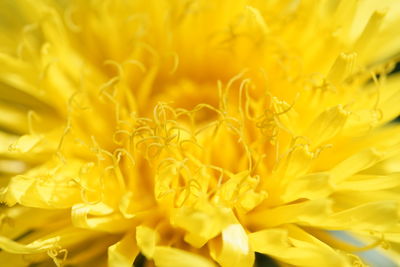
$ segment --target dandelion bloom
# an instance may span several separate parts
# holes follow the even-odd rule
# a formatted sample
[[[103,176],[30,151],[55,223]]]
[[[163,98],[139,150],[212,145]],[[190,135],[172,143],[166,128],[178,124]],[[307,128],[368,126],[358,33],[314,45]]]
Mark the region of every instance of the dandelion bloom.
[[[158,266],[253,266],[256,256],[266,255],[282,266],[361,266],[365,264],[357,252],[375,248],[399,263],[400,235],[399,217],[400,183],[400,126],[389,122],[398,116],[400,109],[400,75],[391,73],[400,55],[399,1],[351,0],[302,1],[254,0],[135,0],[5,0],[0,2],[0,150],[1,200],[0,264],[10,266],[62,266],[128,266],[146,264]],[[363,242],[363,246],[356,246],[334,236],[332,230],[344,231]]]

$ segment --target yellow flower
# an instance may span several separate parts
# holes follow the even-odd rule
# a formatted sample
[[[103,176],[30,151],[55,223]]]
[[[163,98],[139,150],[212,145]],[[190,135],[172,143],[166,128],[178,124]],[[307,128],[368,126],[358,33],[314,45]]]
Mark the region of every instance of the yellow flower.
[[[378,248],[399,263],[400,235],[400,125],[388,123],[400,113],[400,74],[390,74],[400,55],[400,2],[392,0],[328,0],[324,1],[270,0],[135,0],[9,0],[0,2],[0,161],[1,191],[0,265],[5,266],[45,265],[128,266],[143,261],[163,267],[188,266],[253,266],[255,255],[265,254],[283,266],[348,266],[365,264],[357,255],[359,251]],[[364,242],[365,247],[357,247],[333,236],[329,230],[342,230]]]

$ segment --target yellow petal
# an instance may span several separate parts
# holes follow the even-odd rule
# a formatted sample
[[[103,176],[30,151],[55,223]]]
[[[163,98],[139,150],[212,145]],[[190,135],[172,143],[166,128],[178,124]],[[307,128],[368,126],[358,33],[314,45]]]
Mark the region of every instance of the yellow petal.
[[[399,189],[398,188],[388,190],[364,191],[354,190],[338,191],[331,195],[334,202],[335,209],[340,210],[344,210],[363,205],[369,203],[385,201],[389,200],[393,200],[400,201]]]
[[[64,165],[60,165],[56,162],[50,162],[46,164],[30,170],[25,175],[18,175],[12,178],[8,186],[1,196],[8,205],[14,205],[17,203],[23,204],[30,207],[51,208],[57,206],[61,208],[70,207],[81,200],[81,192],[77,183],[72,180],[79,171],[81,162],[79,161],[72,161]]]
[[[291,223],[317,224],[321,222],[331,211],[331,202],[327,199],[317,199],[315,200],[305,201],[301,203],[280,206],[272,209],[267,209],[249,214],[248,218],[245,218],[251,226],[257,229],[262,229],[268,227],[272,227],[284,224]]]
[[[18,140],[18,135],[15,135],[3,132],[4,131],[0,131],[0,155],[5,155],[9,154],[9,147]]]
[[[298,123],[299,121],[299,116],[300,116],[296,110],[287,103],[285,101],[277,100],[279,99],[275,97],[273,98],[273,102],[274,110],[275,108],[277,114],[276,119],[278,119],[280,124],[291,133],[294,134],[300,134],[302,125]]]
[[[286,186],[285,191],[281,196],[281,199],[285,202],[290,202],[295,200],[304,198],[307,199],[315,199],[322,198],[327,196],[334,191],[334,189],[330,181],[330,177],[329,173],[317,173],[313,174],[310,174],[294,179]]]
[[[160,238],[158,233],[154,230],[148,227],[144,226],[140,226],[136,227],[136,242],[138,247],[141,252],[147,259],[151,259],[155,256],[155,252],[156,246],[159,241]]]
[[[13,90],[19,90],[29,95],[41,100],[45,100],[42,102],[48,102],[48,99],[44,98],[42,93],[41,95],[41,91],[34,87],[34,76],[35,70],[34,66],[30,65],[23,61],[2,53],[0,53],[0,61],[3,66],[2,72],[0,76],[0,80],[6,84],[10,85]],[[2,89],[2,90],[6,91],[6,88]],[[4,92],[1,93],[5,94]]]
[[[269,255],[281,261],[297,266],[317,267],[322,266],[329,266],[333,267],[340,266],[352,266],[348,260],[342,255],[312,236],[296,227],[290,225],[287,229],[283,228],[276,228],[268,229],[253,233],[249,235],[251,247],[254,251]]]
[[[398,104],[400,100],[400,93],[399,91],[395,91],[390,97],[383,101],[381,102],[383,102],[380,106],[383,115],[382,122],[386,122],[396,118],[400,113],[400,108]],[[386,86],[396,87],[397,89],[400,83],[399,82],[395,83],[393,82],[389,84]]]
[[[32,229],[37,229],[38,231],[43,228],[52,227],[55,225],[60,224],[65,216],[69,216],[69,211],[65,210],[56,211],[52,210],[39,209],[23,207],[19,205],[17,205],[2,211],[2,213],[0,216],[0,220],[2,224],[1,232],[1,236],[9,238],[14,240],[28,232]],[[25,218],[31,218],[28,220]]]
[[[130,233],[125,235],[122,240],[113,245],[108,248],[108,266],[113,267],[131,267],[139,251],[137,247],[136,248],[135,238],[134,234]]]
[[[8,252],[22,254],[31,254],[36,253],[45,252],[50,249],[55,248],[57,247],[57,243],[58,243],[60,239],[59,237],[55,237],[45,240],[38,240],[26,245],[21,244],[7,238],[0,236],[0,248]]]
[[[350,75],[352,74],[354,67],[355,62],[357,55],[356,53],[341,53],[337,58],[329,73],[328,74],[327,79],[334,84],[338,85]]]
[[[332,176],[332,180],[334,183],[338,183],[355,174],[361,171],[370,167],[381,159],[382,159],[383,155],[377,151],[373,149],[370,149],[363,151],[352,156],[346,159],[333,168],[330,172]]]
[[[89,217],[89,214],[98,214],[98,209],[92,205],[88,204],[77,204],[72,207],[71,215],[71,219],[74,226],[82,228],[90,229],[107,232],[116,233],[122,232],[132,226],[132,220],[125,219],[122,215],[118,213],[114,213],[104,216],[93,216]],[[106,213],[108,214],[110,210],[106,209]]]
[[[312,161],[314,158],[314,153],[310,152],[308,145],[299,144],[293,146],[290,150],[288,154],[285,158],[281,160],[276,171],[279,177],[281,183],[285,182],[288,183],[295,178],[303,175],[308,171],[311,166]]]
[[[371,52],[370,49],[370,44],[369,40],[373,39],[374,38],[372,37],[377,35],[379,31],[384,18],[387,12],[385,10],[381,10],[379,11],[375,11],[370,18],[368,22],[360,36],[358,38],[354,45],[354,49],[358,54],[360,58],[360,60],[365,60],[365,57],[367,57],[369,52]]]
[[[393,119],[397,117],[400,113],[400,107],[397,105],[399,97],[400,97],[398,89],[400,85],[400,75],[397,73],[391,75],[384,80],[380,81],[377,83],[375,82],[370,84],[364,89],[366,94],[361,96],[357,104],[361,107],[369,107],[376,110],[380,112],[379,120],[380,124],[384,124]]]
[[[197,248],[201,247],[209,240],[221,233],[222,229],[234,220],[234,217],[229,209],[225,209],[211,206],[209,203],[205,203],[197,208],[183,207],[179,209],[176,209],[171,218],[171,223],[176,226],[182,228],[187,232],[185,235],[185,241]]]
[[[199,255],[189,252],[175,248],[162,246],[156,246],[154,254],[154,262],[157,267],[194,267],[192,266],[201,267],[216,267],[216,265],[211,261]]]
[[[220,265],[224,267],[234,266],[241,267],[239,266],[249,267],[253,266],[254,262],[254,253],[250,249],[247,234],[243,228],[240,224],[231,224],[225,228],[222,232],[222,242],[220,251],[218,253],[214,252],[214,256],[216,260]]]
[[[339,212],[335,213],[321,221],[317,224],[327,229],[338,230],[352,229],[357,230],[367,230],[384,231],[394,226],[397,222],[399,217],[398,214],[399,205],[398,201],[392,200],[385,200],[387,201],[373,202],[358,206]]]
[[[371,175],[363,175],[359,174],[361,175],[356,175],[336,185],[336,190],[342,190],[365,191],[373,191],[392,188],[396,187],[400,185],[400,174],[394,174],[385,176]]]
[[[340,105],[328,109],[320,114],[311,124],[304,134],[307,137],[312,141],[312,146],[316,147],[325,142],[326,142],[340,133],[346,121],[348,116],[348,112]]]
[[[15,133],[23,134],[28,132],[28,110],[10,105],[2,103],[2,101],[0,101],[0,111],[2,115],[0,117],[0,125],[2,129],[6,129]]]

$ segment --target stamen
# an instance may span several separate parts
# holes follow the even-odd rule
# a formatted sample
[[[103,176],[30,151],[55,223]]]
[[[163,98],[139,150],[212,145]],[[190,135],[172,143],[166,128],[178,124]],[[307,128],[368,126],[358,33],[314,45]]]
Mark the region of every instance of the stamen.
[[[172,75],[177,71],[179,64],[179,57],[177,53],[175,52],[173,53],[172,54],[173,62],[173,66],[171,70],[169,72],[170,75]]]
[[[218,87],[219,88],[221,88],[221,95],[220,95],[222,107],[221,105],[220,108],[223,112],[227,112],[227,104],[229,92],[235,82],[241,79],[248,71],[248,69],[245,69],[230,79],[227,84],[224,90],[219,86],[222,86],[222,84],[219,80]]]
[[[112,78],[102,85],[100,86],[99,91],[99,95],[103,95],[103,94],[109,97],[109,98],[111,97],[106,90],[111,87],[120,82],[120,76],[117,76]],[[114,96],[115,91],[114,88],[112,93]]]
[[[247,10],[253,15],[253,17],[257,23],[260,27],[264,35],[268,34],[270,32],[269,28],[266,23],[264,19],[259,10],[251,6],[246,6]]]
[[[66,261],[68,255],[68,251],[65,249],[58,248],[54,248],[47,251],[48,256],[53,260],[57,267],[62,267]],[[60,254],[63,257],[59,258]]]
[[[24,26],[22,30],[22,42],[20,42],[17,46],[16,52],[18,59],[23,59],[23,55],[24,49],[28,49],[33,47],[31,47],[30,48],[27,42],[28,38],[27,38],[29,34],[30,34],[34,31],[38,30],[39,29],[39,25],[35,23],[32,24],[29,24]],[[28,52],[30,52],[29,50]]]
[[[245,116],[243,109],[243,91],[245,87],[248,87],[251,82],[251,79],[244,79],[241,83],[239,89],[239,114],[244,122]]]
[[[117,140],[117,136],[121,135],[122,136],[124,135],[128,137],[128,139],[131,135],[131,132],[130,132],[126,130],[118,130],[113,133],[113,142],[117,145],[123,145],[123,141],[125,140]]]
[[[117,70],[118,74],[117,76],[122,80],[124,76],[124,72],[122,66],[117,62],[113,60],[105,60],[103,63],[104,66],[111,65],[109,66],[114,66]]]
[[[137,165],[136,164],[135,160],[131,153],[127,150],[123,148],[117,148],[114,152],[114,157],[118,158],[117,159],[117,162],[121,161],[120,160],[121,154],[125,154],[128,158],[130,161],[132,165],[133,166]]]
[[[40,120],[40,118],[38,114],[34,111],[33,110],[29,110],[27,114],[28,120],[27,118],[28,124],[28,130],[29,134],[33,135],[37,134],[36,133],[33,126],[33,119]]]
[[[137,67],[144,73],[148,72],[147,71],[147,69],[143,63],[138,60],[130,59],[132,60],[128,60],[123,63],[125,64],[129,64]]]
[[[73,15],[76,11],[76,7],[72,6],[68,6],[65,11],[64,14],[64,18],[66,25],[71,31],[75,33],[79,33],[82,31],[81,27],[76,24],[73,19]]]

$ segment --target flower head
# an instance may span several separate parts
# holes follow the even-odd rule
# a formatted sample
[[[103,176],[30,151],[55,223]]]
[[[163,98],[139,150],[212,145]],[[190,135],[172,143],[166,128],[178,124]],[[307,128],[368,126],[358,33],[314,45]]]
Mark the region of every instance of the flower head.
[[[0,260],[16,266],[32,263],[99,266],[108,262],[109,266],[127,266],[144,259],[158,266],[253,266],[256,252],[267,255],[283,265],[306,266],[347,266],[364,264],[355,252],[378,247],[385,248],[387,254],[399,260],[400,127],[389,122],[400,114],[400,78],[397,74],[389,75],[398,59],[400,47],[398,20],[400,5],[394,1],[323,1],[199,0],[189,1],[167,0],[128,1],[124,0],[59,1],[53,0],[17,0],[1,2],[0,37],[0,137],[1,213]],[[357,247],[335,238],[329,230],[345,231],[363,240],[365,247]]]

